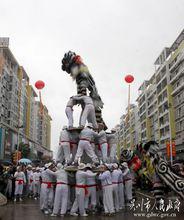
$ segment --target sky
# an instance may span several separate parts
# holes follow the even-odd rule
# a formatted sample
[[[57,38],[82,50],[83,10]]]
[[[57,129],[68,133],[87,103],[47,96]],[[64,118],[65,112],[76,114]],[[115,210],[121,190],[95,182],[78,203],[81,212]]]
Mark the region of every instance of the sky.
[[[138,89],[142,82],[150,77],[154,72],[154,62],[164,47],[171,46],[174,41],[184,27],[184,0],[94,0],[0,0],[0,37],[10,37],[10,48],[20,65],[24,66],[26,71],[30,77],[30,81],[33,85],[38,80],[43,80],[46,85],[42,93],[44,104],[47,106],[52,118],[52,150],[57,151],[60,129],[68,122],[65,113],[65,107],[69,97],[76,94],[76,84],[67,73],[61,70],[61,60],[65,52],[71,50],[82,56],[84,62],[88,67],[95,81],[100,95],[104,103],[103,117],[107,125],[110,129],[119,123],[120,117],[125,111],[127,104],[128,87],[124,80],[126,74],[134,74],[135,80],[131,87],[131,102],[134,103],[138,95]],[[74,108],[75,125],[78,125],[78,116],[81,109]]]

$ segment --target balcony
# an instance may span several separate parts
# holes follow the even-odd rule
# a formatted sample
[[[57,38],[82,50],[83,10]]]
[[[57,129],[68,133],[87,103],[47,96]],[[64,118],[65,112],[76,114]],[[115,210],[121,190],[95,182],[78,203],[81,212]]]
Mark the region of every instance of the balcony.
[[[162,129],[168,126],[169,126],[169,121],[165,121],[167,122],[160,124],[160,129]]]
[[[151,105],[155,104],[156,101],[157,103],[157,98],[155,97],[149,102],[148,103],[148,107],[153,106]]]
[[[174,96],[184,88],[184,81],[182,81],[180,86],[179,86],[172,90],[174,91],[170,94],[173,96]]]
[[[178,80],[178,78],[184,75],[184,68],[182,68],[170,81],[170,83],[173,83]]]
[[[164,141],[165,140],[170,139],[170,135],[168,131],[166,134],[162,135],[161,134],[160,141]]]
[[[179,55],[172,61],[173,62],[169,64],[169,68],[170,72],[176,71],[174,70],[177,69],[178,66],[182,63],[184,59],[182,55],[182,54]]]
[[[159,112],[159,118],[163,117],[164,115],[168,114],[168,112],[170,111],[166,110],[162,112]]]
[[[156,113],[158,109],[157,109],[156,105],[155,108],[152,110],[148,111],[148,117],[149,117]]]
[[[158,104],[158,107],[162,106],[164,103],[168,101],[168,99],[166,95]]]

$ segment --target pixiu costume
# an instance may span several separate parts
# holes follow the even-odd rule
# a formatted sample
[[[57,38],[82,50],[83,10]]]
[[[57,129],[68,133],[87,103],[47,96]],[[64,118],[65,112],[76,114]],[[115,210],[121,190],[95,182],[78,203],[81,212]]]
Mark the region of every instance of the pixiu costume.
[[[167,162],[163,157],[160,151],[158,144],[154,141],[150,141],[144,145],[144,149],[145,153],[149,156],[155,169],[155,173],[153,177],[153,184],[154,194],[156,198],[157,201],[160,201],[162,197],[163,199],[164,189],[164,185],[168,187],[174,191],[183,199],[184,199],[184,179],[173,172]]]
[[[92,98],[95,109],[95,112],[97,123],[104,123],[106,129],[106,126],[104,122],[103,121],[101,114],[101,110],[103,107],[103,103],[100,96],[99,97],[98,91],[96,87],[95,82],[89,71],[87,67],[82,61],[81,57],[73,52],[70,51],[66,53],[65,54],[62,60],[62,70],[65,71],[72,76],[72,78],[76,81],[77,87],[77,93],[83,95],[87,96],[87,89],[88,89],[90,93],[90,97]]]
[[[121,162],[127,162],[129,168],[131,172],[133,184],[132,189],[132,198],[135,199],[136,199],[135,190],[136,182],[137,182],[136,180],[139,174],[138,173],[141,168],[141,161],[137,155],[132,151],[127,149],[123,149],[121,152]]]

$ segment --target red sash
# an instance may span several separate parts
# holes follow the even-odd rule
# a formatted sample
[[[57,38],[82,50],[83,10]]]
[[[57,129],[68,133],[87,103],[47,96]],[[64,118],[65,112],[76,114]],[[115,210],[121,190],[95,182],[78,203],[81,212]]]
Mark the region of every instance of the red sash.
[[[83,138],[79,139],[82,140],[90,142],[90,140]]]
[[[47,188],[52,188],[52,184],[54,183],[50,182],[42,182],[43,184],[47,184]]]
[[[121,182],[112,182],[112,184],[119,184]]]
[[[24,182],[24,180],[15,180],[18,181],[18,185],[22,185]]]
[[[90,184],[92,185],[86,185],[86,187],[97,187],[99,185],[95,184]]]
[[[57,182],[56,185],[62,184],[67,185],[69,184],[62,182]]]
[[[85,191],[85,195],[89,194],[88,193],[87,186],[85,185],[75,185],[76,188],[83,188]]]

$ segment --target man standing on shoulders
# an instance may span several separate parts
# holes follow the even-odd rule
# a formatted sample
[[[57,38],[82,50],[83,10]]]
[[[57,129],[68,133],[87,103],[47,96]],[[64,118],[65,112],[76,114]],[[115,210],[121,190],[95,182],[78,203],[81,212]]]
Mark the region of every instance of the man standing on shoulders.
[[[117,147],[116,134],[115,136],[116,131],[115,129],[111,129],[111,134],[107,134],[107,138],[110,152],[110,162],[112,163],[116,163],[117,161],[116,155],[117,153]]]
[[[98,135],[93,129],[93,125],[90,123],[88,123],[88,126],[83,129],[80,134],[80,140],[79,142],[77,151],[74,162],[77,163],[79,158],[81,158],[84,152],[85,151],[87,155],[91,158],[94,163],[96,164],[98,163],[98,159],[95,153],[93,147],[92,149],[91,143],[93,136],[98,136]]]
[[[104,130],[104,126],[101,122],[101,124],[99,124],[99,132],[98,136],[99,148],[101,150],[102,154],[102,159],[104,163],[106,163],[108,159],[107,157],[108,151],[107,137],[105,132]]]
[[[65,163],[69,163],[70,161],[70,141],[69,132],[67,130],[67,126],[63,126],[63,128],[60,134],[59,146],[57,156],[56,161],[62,163],[65,161]]]

